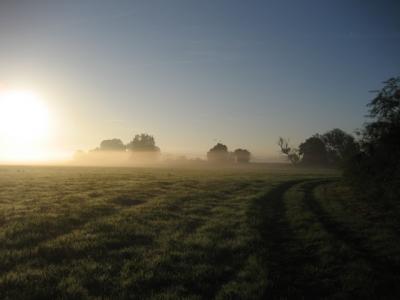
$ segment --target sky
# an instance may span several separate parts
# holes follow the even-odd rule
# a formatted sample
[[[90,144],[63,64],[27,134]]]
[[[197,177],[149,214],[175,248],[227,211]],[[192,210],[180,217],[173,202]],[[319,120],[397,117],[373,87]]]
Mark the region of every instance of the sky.
[[[223,142],[232,150],[240,147],[249,149],[259,160],[279,156],[276,143],[279,136],[289,137],[294,145],[317,132],[322,133],[337,127],[350,132],[362,126],[367,112],[366,104],[374,97],[369,91],[380,88],[382,81],[399,74],[400,60],[400,1],[310,0],[268,0],[260,1],[214,0],[206,1],[176,0],[114,1],[88,0],[50,1],[32,0],[26,1],[0,0],[0,89],[29,90],[39,94],[47,106],[52,120],[51,137],[44,143],[49,152],[67,156],[78,149],[87,150],[95,148],[103,139],[120,138],[127,144],[136,133],[145,132],[154,135],[157,143],[163,152],[201,156],[217,142]]]

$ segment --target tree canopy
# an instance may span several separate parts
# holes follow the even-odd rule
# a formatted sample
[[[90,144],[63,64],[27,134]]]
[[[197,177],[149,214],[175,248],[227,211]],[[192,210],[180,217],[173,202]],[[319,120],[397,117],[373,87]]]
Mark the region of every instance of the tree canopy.
[[[350,159],[354,155],[358,152],[359,146],[353,136],[340,129],[335,128],[322,135],[317,134],[307,139],[302,143],[300,144],[299,149],[293,147],[289,145],[289,140],[284,138],[280,137],[278,141],[278,145],[281,153],[287,156],[288,160],[294,164],[312,165],[331,166],[340,167]]]
[[[400,77],[395,77],[384,82],[384,87],[379,91],[375,91],[376,95],[368,105],[371,121],[366,124],[360,133],[361,139],[360,151],[351,161],[347,166],[345,174],[358,186],[364,191],[369,191],[378,195],[384,195],[390,198],[400,197]]]
[[[235,160],[238,163],[248,163],[250,162],[251,154],[247,149],[242,149],[238,148],[240,149],[236,149],[233,153]]]
[[[127,149],[131,151],[142,152],[158,152],[160,151],[159,147],[156,146],[155,140],[153,136],[148,134],[143,133],[141,134],[136,134],[131,142],[127,144]]]
[[[230,154],[228,151],[228,147],[225,145],[221,143],[217,143],[215,146],[210,149],[207,153],[207,157],[208,161],[212,162],[219,163],[227,162],[231,160]]]
[[[122,141],[119,139],[113,138],[115,139],[104,140],[101,142],[100,146],[101,147],[97,149],[100,151],[125,151],[126,149],[126,148]]]
[[[328,164],[336,166],[341,166],[345,163],[354,155],[358,152],[359,147],[355,140],[353,136],[340,129],[336,128],[327,132],[321,136],[322,141],[324,142],[327,153]]]
[[[290,146],[289,143],[289,139],[284,138],[279,136],[278,145],[280,148],[281,153],[287,156],[287,158],[291,163],[295,165],[299,163],[301,158],[299,152],[299,150]]]
[[[301,162],[305,165],[326,165],[328,161],[327,156],[327,151],[324,143],[320,135],[317,134],[307,139],[299,145],[299,154],[303,157]]]

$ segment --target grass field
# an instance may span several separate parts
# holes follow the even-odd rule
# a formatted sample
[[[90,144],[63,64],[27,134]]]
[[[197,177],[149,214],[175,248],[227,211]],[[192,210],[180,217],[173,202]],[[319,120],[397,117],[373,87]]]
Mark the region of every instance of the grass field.
[[[265,166],[246,169],[165,169],[18,167],[0,167],[0,299],[83,299],[87,298],[132,299],[282,299],[351,298],[398,299],[400,292],[400,235],[399,206],[359,200],[340,180],[339,174],[328,170],[304,170],[281,166]]]

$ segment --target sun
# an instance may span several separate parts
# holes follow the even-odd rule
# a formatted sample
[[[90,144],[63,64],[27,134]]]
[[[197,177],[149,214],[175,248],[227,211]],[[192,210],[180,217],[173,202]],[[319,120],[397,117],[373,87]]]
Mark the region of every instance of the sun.
[[[49,135],[50,129],[50,121],[48,108],[43,100],[33,92],[29,91],[15,91],[6,91],[0,92],[0,141],[4,152],[3,156],[18,158],[32,158],[37,155],[38,147],[45,142]]]

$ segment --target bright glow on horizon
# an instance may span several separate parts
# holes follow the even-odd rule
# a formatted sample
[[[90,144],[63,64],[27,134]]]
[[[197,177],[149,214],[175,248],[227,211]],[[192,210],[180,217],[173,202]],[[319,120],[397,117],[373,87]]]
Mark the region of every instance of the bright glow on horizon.
[[[9,90],[11,91],[4,91],[0,93],[0,161],[32,161],[45,160],[47,156],[44,145],[48,142],[50,134],[50,116],[48,108],[43,100],[34,93],[30,91]]]

